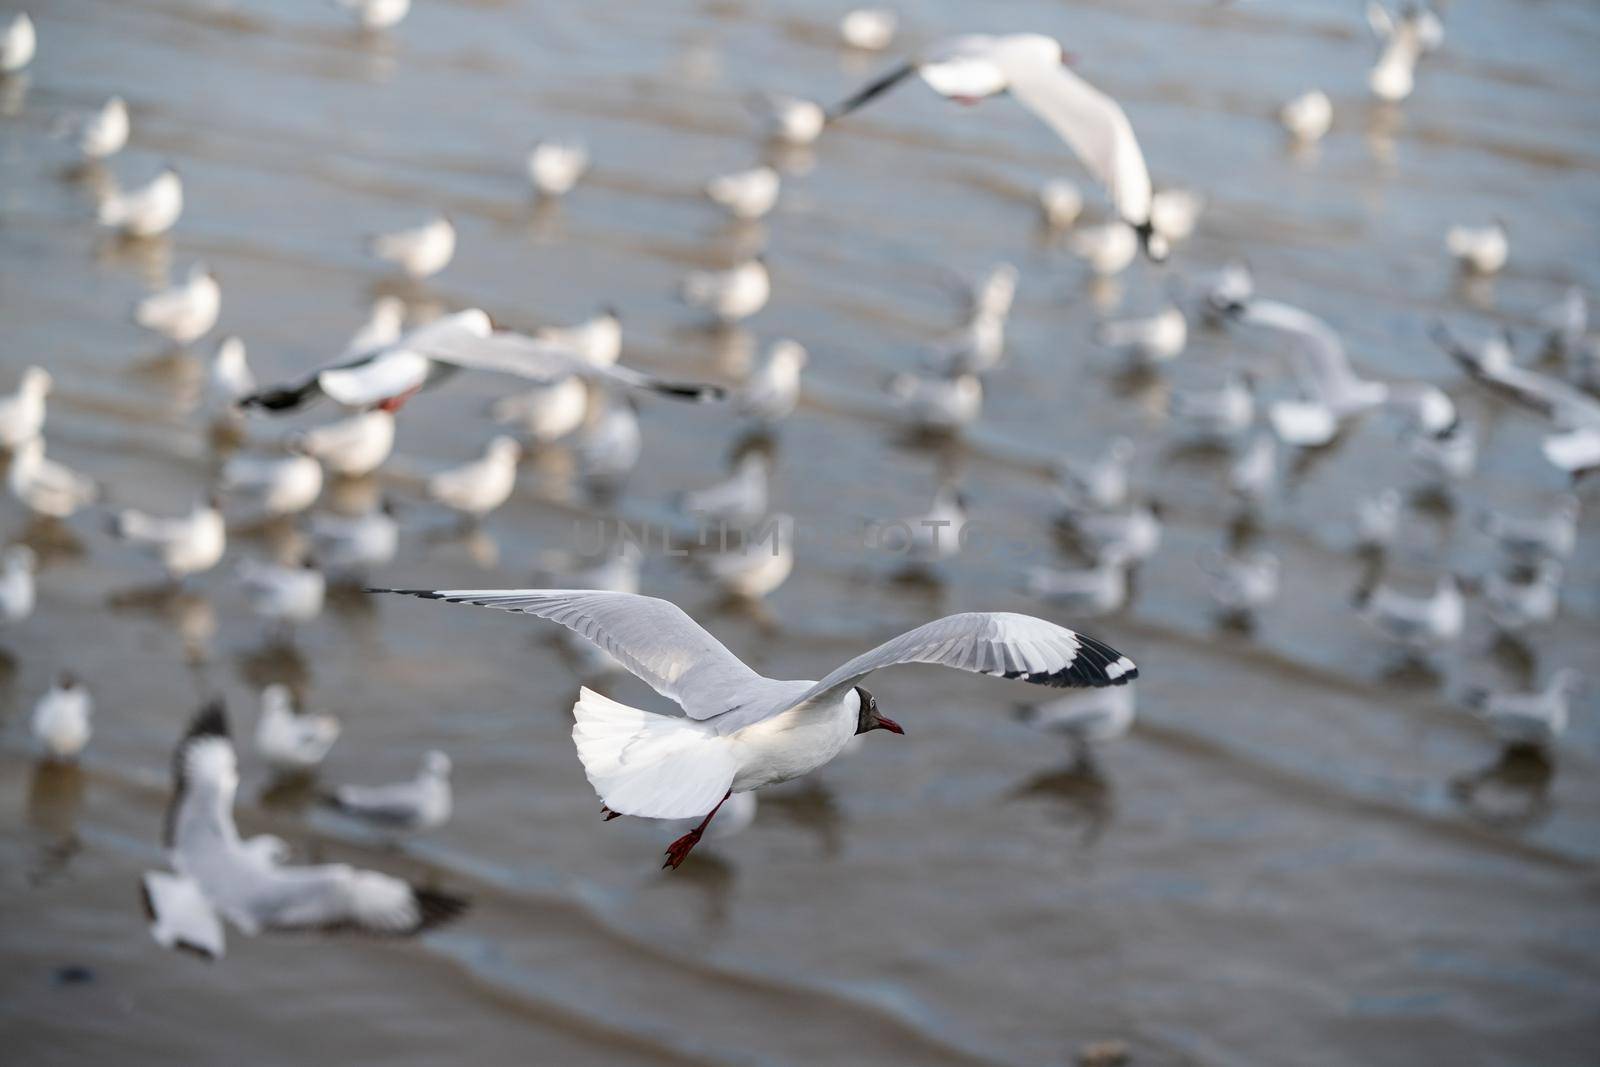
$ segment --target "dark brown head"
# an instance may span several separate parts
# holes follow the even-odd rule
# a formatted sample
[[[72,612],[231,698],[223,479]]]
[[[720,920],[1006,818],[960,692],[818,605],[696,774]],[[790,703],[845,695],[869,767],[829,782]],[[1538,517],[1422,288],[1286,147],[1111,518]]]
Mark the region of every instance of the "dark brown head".
[[[874,730],[882,729],[904,736],[904,731],[899,724],[879,714],[876,698],[863,688],[858,686],[854,688],[859,698],[858,724],[856,734],[862,734]]]

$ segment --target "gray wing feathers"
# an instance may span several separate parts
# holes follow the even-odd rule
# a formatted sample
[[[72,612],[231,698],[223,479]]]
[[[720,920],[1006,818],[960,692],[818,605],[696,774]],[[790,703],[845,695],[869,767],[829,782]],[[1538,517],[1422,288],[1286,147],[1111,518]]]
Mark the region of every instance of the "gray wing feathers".
[[[740,691],[759,686],[765,681],[673,603],[655,598],[625,593],[578,590],[383,590],[375,590],[530,614],[563,625],[605,651],[659,693],[679,703],[691,718],[708,719],[724,712]]]

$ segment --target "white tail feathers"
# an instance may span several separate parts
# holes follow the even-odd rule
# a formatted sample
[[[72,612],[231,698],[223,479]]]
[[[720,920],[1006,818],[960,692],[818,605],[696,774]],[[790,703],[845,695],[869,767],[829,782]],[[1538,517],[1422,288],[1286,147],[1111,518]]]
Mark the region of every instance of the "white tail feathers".
[[[692,719],[658,714],[628,707],[583,687],[573,709],[575,721],[572,735],[589,781],[609,809],[623,814],[656,818],[687,818],[706,814],[728,793],[736,771],[736,763],[726,741],[705,725]]]

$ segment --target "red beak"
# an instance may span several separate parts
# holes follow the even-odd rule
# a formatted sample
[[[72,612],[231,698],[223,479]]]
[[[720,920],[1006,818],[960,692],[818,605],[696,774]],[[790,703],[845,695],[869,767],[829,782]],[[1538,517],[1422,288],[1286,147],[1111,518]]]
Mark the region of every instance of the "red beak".
[[[873,729],[882,729],[903,736],[905,732],[901,726],[894,721],[885,717],[879,716]]]

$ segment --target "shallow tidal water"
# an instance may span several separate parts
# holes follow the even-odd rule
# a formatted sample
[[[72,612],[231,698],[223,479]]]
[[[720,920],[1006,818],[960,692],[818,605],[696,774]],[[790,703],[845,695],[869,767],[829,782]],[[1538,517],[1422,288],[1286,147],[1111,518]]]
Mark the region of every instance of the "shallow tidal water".
[[[449,211],[461,237],[454,264],[407,295],[418,310],[479,305],[512,326],[579,319],[609,300],[623,309],[628,361],[666,375],[738,380],[753,345],[792,335],[812,353],[805,402],[777,434],[775,503],[822,530],[921,512],[940,477],[960,477],[987,535],[930,583],[898,580],[899,560],[840,537],[801,537],[794,576],[759,613],[722,604],[676,557],[650,555],[643,590],[675,600],[764,674],[808,678],[937,613],[1028,610],[1101,636],[1139,662],[1139,724],[1086,774],[1007,713],[1039,689],[914,667],[874,677],[871,689],[909,736],[871,735],[857,754],[768,797],[743,835],[702,845],[679,872],[657,870],[670,831],[635,819],[604,823],[567,737],[578,676],[549,626],[488,611],[343,595],[286,650],[272,645],[221,567],[176,599],[136,594],[159,576],[88,513],[51,528],[0,500],[4,536],[45,548],[37,615],[0,641],[0,1038],[15,1063],[335,1060],[408,1063],[1065,1063],[1088,1041],[1125,1040],[1136,1063],[1588,1063],[1600,1041],[1600,684],[1584,691],[1552,767],[1509,760],[1455,697],[1467,685],[1531,685],[1565,664],[1600,672],[1600,501],[1592,486],[1559,622],[1516,646],[1498,640],[1477,598],[1461,644],[1410,666],[1353,616],[1352,503],[1407,476],[1391,426],[1374,417],[1297,472],[1255,535],[1285,560],[1283,597],[1245,634],[1217,624],[1196,559],[1227,537],[1226,459],[1175,446],[1163,398],[1245,364],[1282,381],[1273,338],[1200,329],[1163,381],[1132,381],[1089,337],[1101,312],[1154,310],[1170,282],[1245,256],[1263,292],[1326,316],[1365,372],[1439,383],[1484,432],[1480,474],[1410,522],[1388,572],[1421,589],[1445,566],[1474,577],[1496,563],[1470,519],[1483,506],[1537,510],[1566,488],[1536,452],[1543,428],[1476,391],[1426,339],[1437,316],[1476,336],[1506,321],[1530,344],[1537,312],[1574,283],[1600,295],[1600,8],[1586,0],[1450,3],[1444,50],[1424,58],[1413,98],[1389,110],[1365,96],[1374,49],[1357,2],[903,3],[900,51],[960,30],[1028,28],[1063,38],[1084,75],[1125,103],[1156,178],[1211,198],[1198,232],[1163,268],[1140,262],[1108,288],[1037,227],[1031,193],[1047,175],[1085,176],[1045,128],[1005,100],[958,112],[911,84],[835,129],[810,152],[786,153],[783,202],[761,227],[730,228],[696,190],[763,152],[743,98],[760,88],[837,99],[886,63],[833,45],[841,3],[420,0],[402,26],[367,39],[318,0],[32,0],[41,46],[26,84],[0,85],[0,388],[35,361],[52,369],[49,453],[104,481],[116,501],[171,512],[187,506],[214,464],[201,420],[186,408],[211,342],[174,355],[128,319],[134,300],[202,257],[223,281],[223,322],[268,380],[328,358],[392,282],[362,251],[362,237]],[[303,854],[376,866],[472,896],[468,917],[414,942],[231,935],[220,964],[160,951],[147,935],[135,884],[158,850],[170,750],[204,693],[228,695],[237,736],[249,736],[257,686],[274,679],[345,721],[320,783],[398,780],[433,746],[454,759],[455,818],[395,851],[271,783],[243,744],[240,828],[281,834]],[[525,463],[518,495],[468,539],[419,502],[383,586],[472,587],[531,584],[540,552],[590,543],[601,521],[660,521],[672,491],[716,479],[743,428],[719,411],[646,401],[644,459],[612,503],[574,491],[559,449]],[[1055,499],[1040,458],[1091,454],[1114,432],[1137,439],[1139,485],[1164,504],[1167,538],[1121,613],[1082,621],[1017,592],[1023,566],[1065,558],[1049,532]],[[1007,364],[989,381],[984,421],[964,444],[912,441],[885,414],[879,385],[955,319],[946,281],[1007,259],[1022,271]],[[61,112],[127,96],[134,141],[105,168],[131,185],[176,162],[189,206],[171,237],[130,247],[93,226],[91,185],[50,131]],[[507,383],[467,374],[408,405],[380,489],[420,502],[416,472],[474,454],[490,434],[481,412]],[[677,278],[765,240],[775,297],[742,331],[710,332],[672,298]],[[60,666],[83,674],[96,695],[95,737],[79,768],[36,769],[26,749],[26,712]],[[521,159],[537,138],[586,138],[595,172],[561,205],[532,204]],[[1441,250],[1446,226],[1500,216],[1512,231],[1512,264],[1489,284],[1463,285]],[[1314,152],[1289,152],[1272,115],[1282,100],[1317,85],[1335,100],[1335,130]],[[263,442],[331,412],[249,423]],[[611,695],[647,702],[639,683],[620,679]],[[241,533],[230,558],[271,544]]]

